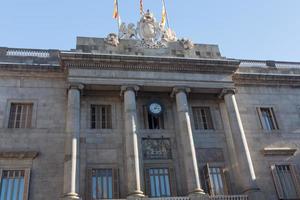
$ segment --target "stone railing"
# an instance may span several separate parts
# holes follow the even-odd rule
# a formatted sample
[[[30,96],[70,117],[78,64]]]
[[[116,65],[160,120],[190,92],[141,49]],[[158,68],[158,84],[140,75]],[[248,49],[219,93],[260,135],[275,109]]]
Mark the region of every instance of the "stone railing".
[[[210,196],[210,200],[248,200],[248,196],[246,195],[219,195],[215,196]],[[190,200],[190,198],[188,197],[163,197],[161,198],[142,198],[138,200]],[[117,200],[127,200],[125,199],[114,199]]]
[[[210,199],[213,200],[248,200],[248,196],[246,195],[218,195],[216,196],[211,196]]]
[[[273,61],[253,60],[241,60],[240,67],[259,67],[266,68],[270,67],[279,68],[300,68],[300,62],[291,62],[277,61]]]
[[[18,49],[10,48],[6,50],[6,56],[14,56],[31,57],[37,57],[46,58],[50,57],[50,52],[46,50],[27,49]]]
[[[187,197],[165,197],[161,198],[145,198],[148,200],[188,200],[191,198]]]

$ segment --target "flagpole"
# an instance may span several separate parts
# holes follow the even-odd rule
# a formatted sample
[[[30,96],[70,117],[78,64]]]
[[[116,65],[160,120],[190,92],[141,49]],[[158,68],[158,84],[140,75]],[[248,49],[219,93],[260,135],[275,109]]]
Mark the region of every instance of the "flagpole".
[[[117,6],[118,17],[117,21],[118,29],[118,34],[120,31],[120,16],[119,7],[118,0],[116,0]]]
[[[166,7],[165,0],[162,0],[165,10],[166,15],[166,19],[168,28],[170,28],[169,23],[168,15]]]

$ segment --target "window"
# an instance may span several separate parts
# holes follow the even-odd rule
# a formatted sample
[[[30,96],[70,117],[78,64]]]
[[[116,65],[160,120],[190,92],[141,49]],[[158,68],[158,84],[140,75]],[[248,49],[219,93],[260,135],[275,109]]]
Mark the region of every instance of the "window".
[[[300,194],[299,181],[297,176],[296,167],[292,165],[272,165],[271,168],[276,188],[279,199],[283,200],[294,199],[298,199],[300,198]]]
[[[12,200],[10,199],[17,200],[26,200],[28,199],[28,195],[29,175],[30,170],[2,170],[1,173],[1,182],[0,199],[3,200]]]
[[[143,106],[143,111],[144,125],[145,129],[164,129],[164,121],[163,114],[159,115],[160,116],[155,116],[151,115],[148,111],[147,106]]]
[[[90,178],[91,182],[91,192],[92,200],[105,199],[109,199],[118,198],[118,170],[116,169],[92,169]]]
[[[31,128],[32,120],[32,114],[33,104],[31,103],[11,103],[10,112],[9,117],[8,128]]]
[[[210,108],[208,107],[192,107],[192,111],[194,120],[195,129],[198,130],[200,129],[203,130],[213,129],[212,116],[211,118]]]
[[[111,117],[112,119],[111,112],[111,105],[91,105],[91,129],[111,129],[112,127],[112,122]]]
[[[224,174],[223,172],[223,168],[217,167],[212,167],[207,164],[204,168],[204,179],[206,192],[210,194],[211,195],[226,195],[228,194],[227,189],[227,187]]]
[[[258,109],[258,111],[260,118],[261,124],[263,129],[268,130],[274,130],[278,129],[278,127],[274,113],[274,112],[273,108],[269,107],[262,107]]]
[[[170,172],[169,168],[148,168],[150,169],[146,169],[146,177],[145,175],[146,181],[146,189],[147,195],[149,195],[151,197],[167,197],[171,196],[170,174]]]

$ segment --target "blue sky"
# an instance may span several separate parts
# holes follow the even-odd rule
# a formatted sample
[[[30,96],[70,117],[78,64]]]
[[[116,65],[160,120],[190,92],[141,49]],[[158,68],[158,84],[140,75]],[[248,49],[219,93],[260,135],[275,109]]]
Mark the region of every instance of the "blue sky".
[[[223,56],[236,58],[284,60],[291,61],[300,61],[300,0],[176,0],[166,0],[167,8],[171,27],[175,30],[179,38],[185,37],[191,39],[196,43],[218,44]],[[105,37],[108,33],[117,31],[116,21],[112,19],[113,0],[0,0],[0,46],[12,47],[58,49],[70,49],[75,48],[76,36]],[[119,0],[120,14],[124,22],[137,22],[139,17],[139,0]],[[154,12],[158,20],[161,15],[161,0],[144,0],[144,6]]]

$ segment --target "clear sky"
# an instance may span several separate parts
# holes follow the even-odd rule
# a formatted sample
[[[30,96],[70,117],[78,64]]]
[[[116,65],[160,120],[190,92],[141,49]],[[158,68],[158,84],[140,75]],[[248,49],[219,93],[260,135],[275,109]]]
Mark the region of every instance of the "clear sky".
[[[223,56],[236,58],[284,60],[291,61],[300,61],[300,0],[165,0],[171,26],[176,32],[178,37],[190,38],[196,43],[218,44]],[[113,0],[0,0],[0,46],[12,47],[58,49],[68,50],[74,48],[76,44],[76,36],[104,37],[111,32],[117,32],[116,20],[112,20]],[[137,22],[139,17],[139,0],[119,0],[119,7],[123,22]],[[144,0],[144,7],[153,11],[159,20],[161,16],[161,0]]]

